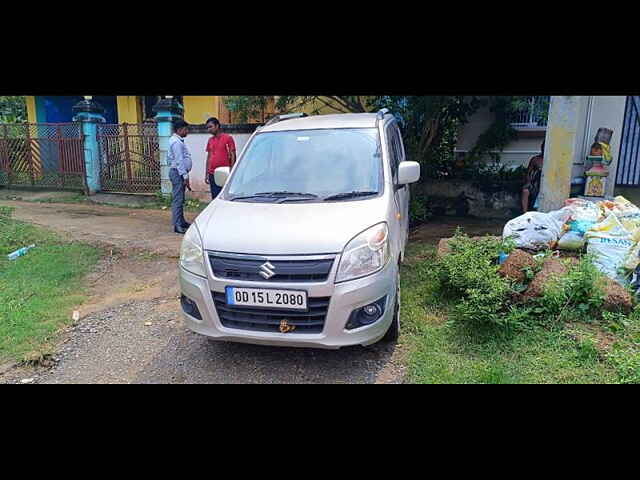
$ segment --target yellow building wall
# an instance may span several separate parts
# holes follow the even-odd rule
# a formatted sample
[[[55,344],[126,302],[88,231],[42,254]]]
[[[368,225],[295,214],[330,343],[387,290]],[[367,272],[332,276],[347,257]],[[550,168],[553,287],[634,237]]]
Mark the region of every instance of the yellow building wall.
[[[27,109],[28,121],[30,123],[37,123],[36,106],[35,97],[33,96],[26,96],[26,105]]]
[[[185,121],[190,124],[204,124],[207,119],[211,117],[216,117],[217,119],[220,115],[220,96],[183,96],[184,116]]]
[[[118,123],[142,123],[142,111],[139,97],[135,96],[117,96]]]

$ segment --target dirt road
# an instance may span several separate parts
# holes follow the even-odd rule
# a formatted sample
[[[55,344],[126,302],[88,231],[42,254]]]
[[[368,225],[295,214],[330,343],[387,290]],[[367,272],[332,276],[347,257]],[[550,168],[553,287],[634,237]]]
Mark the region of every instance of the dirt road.
[[[143,251],[164,256],[179,257],[179,252],[181,237],[173,233],[171,226],[171,211],[120,208],[99,205],[65,204],[6,201],[0,200],[0,204],[15,208],[14,218],[45,227],[63,234],[70,239],[103,246],[112,246],[128,254],[133,251]],[[186,221],[191,221],[193,214],[185,211]]]
[[[352,347],[334,351],[268,347],[226,343],[214,343],[186,329],[183,324],[178,298],[177,260],[181,238],[170,230],[170,212],[164,211],[127,209],[93,205],[53,204],[1,201],[0,204],[15,207],[14,217],[58,232],[68,238],[101,246],[111,253],[86,280],[87,303],[77,307],[81,315],[80,321],[61,334],[59,346],[43,366],[14,368],[0,375],[0,383],[20,383],[24,380],[34,383],[400,383],[402,379],[401,346]]]

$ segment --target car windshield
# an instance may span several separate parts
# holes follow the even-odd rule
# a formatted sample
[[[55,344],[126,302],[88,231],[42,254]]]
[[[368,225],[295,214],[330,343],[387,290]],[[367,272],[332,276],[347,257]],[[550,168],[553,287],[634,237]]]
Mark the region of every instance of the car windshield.
[[[283,203],[287,201],[296,202],[321,201],[328,197],[356,200],[369,198],[382,190],[382,170],[380,141],[377,128],[358,128],[354,129],[328,129],[268,132],[256,135],[243,156],[231,180],[225,196],[227,200],[271,202]],[[339,195],[353,193],[357,195]]]

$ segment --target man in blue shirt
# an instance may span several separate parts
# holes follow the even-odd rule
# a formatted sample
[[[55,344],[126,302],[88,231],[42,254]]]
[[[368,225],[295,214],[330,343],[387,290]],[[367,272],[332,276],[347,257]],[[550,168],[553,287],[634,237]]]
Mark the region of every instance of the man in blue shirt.
[[[190,189],[189,174],[192,168],[192,162],[191,155],[185,143],[184,139],[187,135],[189,125],[183,120],[178,120],[173,123],[174,133],[169,141],[169,145],[167,159],[169,166],[169,176],[173,187],[172,210],[172,219],[175,233],[184,234],[190,225],[184,218],[185,187]]]

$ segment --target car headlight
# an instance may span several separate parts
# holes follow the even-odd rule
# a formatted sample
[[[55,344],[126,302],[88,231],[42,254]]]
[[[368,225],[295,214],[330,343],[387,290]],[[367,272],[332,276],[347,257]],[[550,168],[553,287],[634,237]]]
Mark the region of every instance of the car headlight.
[[[363,277],[374,273],[382,269],[386,264],[390,255],[388,227],[386,223],[380,223],[363,232],[350,241],[345,248],[342,254],[336,278],[336,283]]]
[[[206,278],[207,276],[204,261],[204,255],[201,238],[197,227],[194,222],[188,229],[184,236],[181,248],[180,263],[183,268],[192,273]]]

